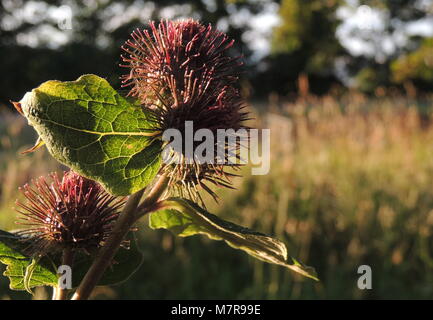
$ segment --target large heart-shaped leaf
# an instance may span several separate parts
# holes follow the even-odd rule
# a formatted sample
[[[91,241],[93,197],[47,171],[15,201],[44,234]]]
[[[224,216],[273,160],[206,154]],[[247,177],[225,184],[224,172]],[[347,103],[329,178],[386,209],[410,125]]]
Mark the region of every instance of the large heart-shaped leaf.
[[[40,259],[35,259],[24,253],[23,249],[27,246],[18,235],[0,230],[0,262],[8,266],[3,274],[8,277],[10,281],[10,288],[14,290],[26,290],[30,292],[31,288],[39,286],[57,286],[58,281],[57,268],[61,263],[61,255],[60,253],[44,257]],[[97,285],[110,285],[119,283],[126,280],[138,269],[142,262],[142,254],[137,245],[134,235],[131,233],[127,236],[128,248],[121,247],[116,254],[111,265],[106,271]],[[72,283],[75,288],[80,283],[93,261],[92,256],[81,252],[77,252],[74,258],[74,263],[72,267]]]
[[[57,286],[58,276],[56,273],[56,268],[52,260],[48,257],[36,260],[23,253],[23,250],[26,246],[17,235],[0,230],[0,262],[7,265],[4,275],[8,277],[10,281],[10,288],[14,290],[25,290],[30,291],[31,288],[38,286]]]
[[[167,229],[179,236],[184,237],[191,236],[197,234],[203,234],[214,240],[225,240],[228,244],[234,248],[240,249],[261,260],[269,263],[281,265],[307,277],[318,280],[314,269],[304,265],[292,258],[293,264],[287,263],[288,257],[286,245],[279,240],[223,220],[201,208],[191,201],[180,198],[170,198],[160,203],[161,210],[150,214],[149,224],[152,229],[157,229],[162,228]]]
[[[48,81],[25,95],[23,99],[16,106],[28,120],[29,124],[33,126],[53,157],[84,176],[100,182],[106,190],[115,195],[128,195],[144,188],[155,176],[160,166],[161,159],[160,155],[161,141],[154,138],[159,133],[153,128],[150,114],[138,105],[118,94],[109,84],[106,80],[94,75],[85,75],[73,82]]]

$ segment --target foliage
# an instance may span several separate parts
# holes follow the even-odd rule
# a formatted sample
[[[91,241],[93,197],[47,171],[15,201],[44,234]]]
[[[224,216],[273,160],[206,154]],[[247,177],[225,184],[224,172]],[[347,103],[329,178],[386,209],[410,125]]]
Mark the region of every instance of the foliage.
[[[61,0],[37,1],[34,20],[23,19],[20,12],[27,4],[23,1],[0,2],[0,70],[9,76],[0,79],[0,103],[8,106],[9,100],[17,101],[26,90],[37,86],[48,79],[67,80],[78,78],[81,74],[92,73],[107,79],[114,87],[118,87],[120,72],[111,67],[119,63],[119,46],[129,35],[131,31],[153,19],[165,18],[168,11],[173,19],[188,17],[196,17],[207,23],[217,24],[221,20],[227,20],[230,15],[228,5],[232,10],[250,10],[254,13],[260,12],[266,3],[259,1],[234,1],[216,0],[212,6],[207,1],[186,1],[181,4],[177,1],[171,0],[148,1],[142,2],[129,0],[120,2],[111,0],[94,2],[88,6],[83,6],[81,1],[73,0],[67,2],[73,13],[72,26],[73,30],[61,30],[58,26],[58,21],[48,15],[54,9],[66,4]],[[230,37],[235,39],[238,45],[235,50],[242,53],[248,58],[252,52],[242,40],[242,34],[249,29],[248,25],[236,25],[229,23],[227,33]],[[68,42],[58,47],[51,41],[50,37],[40,36],[42,30],[68,37]],[[27,36],[41,40],[32,47],[22,44],[17,40]],[[126,12],[125,17],[119,17]]]
[[[279,11],[281,22],[275,29],[273,33],[272,44],[272,50],[273,54],[289,54],[291,59],[295,59],[301,62],[301,72],[312,73],[320,73],[331,69],[332,61],[340,50],[340,46],[335,36],[335,31],[337,26],[337,22],[335,18],[335,12],[341,1],[337,0],[327,1],[319,1],[283,0]]]
[[[134,86],[127,96],[140,96],[141,101],[124,97],[115,91],[106,80],[95,75],[83,75],[75,81],[63,82],[56,80],[47,81],[26,94],[19,102],[12,102],[17,110],[39,134],[35,146],[24,153],[33,152],[45,145],[55,159],[71,168],[71,172],[65,173],[61,182],[54,176],[54,182],[49,184],[41,177],[32,189],[26,185],[21,189],[26,198],[26,203],[17,203],[23,211],[18,210],[22,222],[27,228],[4,238],[10,242],[30,242],[31,250],[22,249],[18,252],[6,242],[2,243],[4,259],[0,261],[9,265],[6,274],[10,277],[13,289],[25,288],[31,294],[31,286],[54,286],[53,300],[65,300],[70,289],[54,283],[56,266],[66,265],[73,269],[74,278],[81,278],[72,299],[88,299],[96,285],[105,283],[100,279],[109,274],[105,271],[114,261],[119,264],[111,269],[112,278],[127,277],[135,271],[134,249],[119,261],[114,260],[132,227],[143,212],[150,213],[169,203],[170,210],[153,217],[152,227],[172,229],[171,221],[183,221],[192,228],[191,233],[205,233],[211,238],[224,240],[233,247],[241,249],[258,259],[283,266],[304,276],[318,280],[314,270],[293,259],[293,265],[287,262],[287,249],[282,242],[222,220],[208,213],[191,200],[166,198],[170,191],[179,190],[191,195],[190,199],[204,204],[201,197],[194,196],[187,185],[194,179],[192,185],[198,193],[197,184],[213,195],[213,191],[203,185],[202,180],[208,180],[219,186],[227,186],[219,177],[225,173],[223,163],[217,171],[214,159],[206,163],[196,162],[194,157],[182,159],[179,164],[161,163],[164,139],[163,129],[183,129],[187,122],[193,120],[197,128],[231,130],[241,128],[247,114],[242,112],[243,102],[235,89],[226,89],[236,84],[238,72],[234,68],[238,65],[226,51],[234,42],[227,42],[227,37],[191,19],[180,22],[162,21],[157,26],[151,21],[152,37],[145,31],[131,34],[135,42],[125,41],[133,50],[139,48],[144,55],[138,56],[123,47],[130,57],[122,60],[129,62],[130,76]],[[101,186],[113,196],[129,196],[126,203],[99,191]],[[93,254],[90,264],[77,258],[82,252]],[[228,118],[228,122],[209,121],[214,110],[214,118]],[[41,262],[50,260],[54,269],[48,270]],[[191,118],[189,114],[204,114],[203,118]],[[227,151],[236,154],[240,147],[238,142],[237,149]],[[156,52],[164,53],[151,61]],[[146,199],[140,201],[146,189]],[[83,266],[89,268],[82,274]],[[189,153],[182,149],[181,155]],[[116,210],[123,206],[121,213]],[[198,36],[203,36],[198,44]]]
[[[117,286],[98,288],[95,297],[113,299],[133,299],[138,297],[148,299],[362,299],[428,299],[433,295],[431,270],[433,253],[431,239],[433,224],[431,211],[433,195],[431,184],[433,177],[433,163],[431,155],[433,137],[432,100],[410,100],[401,96],[371,99],[356,93],[338,98],[330,96],[281,105],[280,117],[257,113],[256,120],[276,133],[270,174],[266,176],[248,176],[249,168],[245,168],[245,178],[236,184],[237,190],[222,193],[224,205],[209,205],[208,209],[222,218],[274,235],[284,242],[291,253],[315,267],[320,277],[320,283],[304,281],[279,267],[259,262],[226,246],[220,241],[210,241],[205,237],[176,237],[164,230],[150,230],[142,226],[136,234],[143,252],[143,264],[130,280]],[[15,189],[30,177],[35,176],[52,169],[55,165],[45,149],[26,156],[16,156],[17,147],[35,140],[34,133],[25,126],[15,127],[22,119],[3,115],[0,122],[3,163],[0,170],[1,188],[0,226],[12,229],[14,216],[10,208],[15,197],[6,188]],[[373,290],[360,291],[356,285],[356,268],[361,264],[369,264],[373,269]],[[5,277],[0,277],[0,297],[28,299],[23,293],[8,290],[9,283]],[[283,120],[288,115],[297,122],[295,127]],[[5,142],[12,131],[14,139],[11,146]],[[150,276],[154,281],[146,281]]]
[[[9,278],[10,282],[10,289],[17,290],[25,290],[31,293],[32,288],[40,286],[57,286],[58,277],[56,265],[60,263],[60,257],[57,255],[46,256],[41,259],[37,257],[32,257],[25,253],[26,244],[24,244],[23,239],[16,234],[0,231],[0,262],[7,266],[3,274]],[[142,262],[142,255],[138,249],[135,239],[131,233],[128,238],[130,243],[129,247],[120,249],[115,258],[115,262],[102,278],[99,283],[101,285],[109,285],[118,283],[126,280],[135,272]],[[75,258],[72,282],[74,287],[78,286],[91,264],[93,260],[90,255],[81,254]]]
[[[149,225],[153,229],[157,229],[162,228],[170,230],[177,235],[182,237],[186,237],[197,234],[203,234],[214,240],[225,240],[231,247],[243,250],[254,257],[263,261],[283,266],[307,277],[318,280],[317,276],[313,268],[302,265],[294,259],[292,264],[288,264],[287,248],[281,241],[265,235],[223,220],[199,207],[194,203],[186,199],[178,198],[169,198],[163,202],[162,206],[166,209],[155,212],[150,215]]]
[[[422,3],[416,0],[388,0],[384,1],[368,0],[359,2],[359,5],[364,5],[367,12],[380,14],[380,21],[376,26],[362,25],[361,21],[354,23],[346,42],[359,42],[361,54],[355,52],[350,56],[346,55],[345,61],[349,76],[354,78],[356,88],[362,91],[372,93],[377,87],[391,87],[404,82],[413,76],[417,77],[420,72],[411,70],[411,68],[422,64],[419,58],[414,57],[408,58],[413,55],[417,56],[424,55],[416,53],[418,47],[422,46],[424,40],[420,31],[409,32],[411,24],[428,20],[431,14],[431,3]],[[416,86],[425,91],[431,90],[431,86],[416,82]],[[352,6],[352,10],[359,10],[360,7]]]
[[[34,127],[54,158],[87,177],[100,182],[111,193],[117,195],[128,195],[145,187],[155,177],[160,165],[160,157],[161,143],[152,139],[152,130],[150,115],[137,104],[131,102],[121,96],[109,85],[107,81],[94,75],[86,75],[73,82],[48,81],[26,95],[21,102],[21,108],[29,123]]]
[[[0,231],[0,262],[8,266],[3,274],[10,279],[10,288],[16,290],[28,290],[31,294],[31,288],[38,286],[42,286],[46,285],[53,286],[57,285],[57,280],[56,269],[51,259],[46,257],[42,260],[30,257],[24,254],[25,245],[20,241],[20,237],[8,232]]]
[[[388,75],[389,73],[387,68],[380,65],[376,65],[371,67],[366,67],[360,70],[356,75],[354,79],[355,86],[359,91],[370,94],[375,93],[376,89],[377,89],[386,84],[388,80]]]
[[[186,16],[200,18],[203,22],[221,26],[236,42],[235,51],[243,54],[248,62],[248,80],[244,81],[256,96],[266,96],[272,91],[283,93],[296,91],[296,82],[299,75],[306,72],[312,81],[311,90],[316,93],[325,93],[336,83],[342,83],[342,78],[335,68],[336,62],[345,62],[352,78],[364,67],[375,68],[376,61],[371,58],[360,59],[346,52],[335,37],[335,31],[342,21],[337,20],[336,11],[346,2],[341,0],[313,1],[289,0],[255,1],[251,0],[235,1],[218,0],[210,2],[205,0],[180,2],[171,0],[138,2],[128,0],[121,3],[113,1],[95,1],[93,5],[83,7],[79,1],[67,1],[73,11],[73,32],[60,30],[55,19],[47,17],[48,9],[65,4],[61,0],[37,2],[44,8],[33,21],[20,20],[18,12],[26,5],[23,1],[0,2],[0,20],[5,21],[0,29],[0,70],[9,77],[0,78],[0,103],[7,105],[9,100],[18,101],[23,91],[35,87],[47,79],[67,80],[74,79],[85,73],[93,73],[105,78],[116,88],[120,72],[109,67],[118,63],[119,45],[134,29],[151,19],[156,19],[169,12],[173,19]],[[271,37],[272,53],[259,63],[250,59],[255,54],[250,47],[256,42],[250,21],[243,21],[236,15],[247,12],[254,16],[278,5],[281,24],[273,30]],[[402,23],[412,22],[429,15],[430,9],[423,8],[417,0],[387,1],[368,0],[359,3],[383,10],[388,13],[385,29],[387,35],[402,31]],[[56,48],[48,37],[38,36],[42,41],[34,47],[23,45],[17,39],[25,39],[30,34],[42,30],[65,34],[71,41]],[[419,39],[412,39],[384,62],[387,66],[402,54],[410,53],[418,47]],[[354,38],[367,34],[368,41],[372,37],[364,30],[353,33]],[[381,85],[393,85],[388,73]],[[254,29],[268,33],[255,24]],[[422,89],[432,89],[423,83]],[[119,16],[126,12],[124,19]]]
[[[405,55],[400,56],[399,58],[392,62],[391,67],[393,80],[397,83],[403,83],[407,81],[421,81],[425,84],[430,84],[433,80],[433,38],[425,38],[422,42],[418,49]]]

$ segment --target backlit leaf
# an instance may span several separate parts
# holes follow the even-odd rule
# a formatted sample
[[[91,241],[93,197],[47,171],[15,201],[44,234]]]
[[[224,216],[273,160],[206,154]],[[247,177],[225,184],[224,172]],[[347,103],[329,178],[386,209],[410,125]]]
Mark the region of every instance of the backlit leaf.
[[[21,238],[17,235],[0,230],[0,263],[7,265],[4,275],[8,277],[10,281],[10,288],[14,290],[25,290],[31,293],[31,288],[39,286],[57,286],[58,280],[57,268],[61,263],[61,253],[58,253],[40,258],[33,258],[24,253],[23,250],[27,244],[22,243]],[[99,285],[110,285],[119,283],[126,280],[138,269],[142,262],[142,254],[137,245],[133,234],[131,232],[127,237],[129,248],[121,247],[117,252],[112,263],[105,272],[98,284]],[[73,287],[78,286],[94,260],[94,255],[78,252],[74,255],[72,270],[72,281]]]
[[[317,276],[314,269],[304,265],[292,258],[292,265],[288,261],[287,247],[279,240],[223,220],[201,208],[194,203],[188,200],[180,198],[170,198],[162,202],[161,207],[164,209],[150,214],[149,226],[153,229],[157,229],[162,228],[167,229],[179,236],[184,237],[191,236],[197,234],[203,234],[214,240],[224,240],[234,248],[240,249],[257,258],[266,262],[283,266],[304,276],[317,280]]]
[[[24,245],[17,235],[0,230],[0,262],[7,266],[4,275],[8,277],[10,281],[10,288],[14,290],[26,290],[30,292],[31,288],[39,286],[56,286],[58,277],[56,273],[56,269],[51,259],[47,257],[40,259],[34,259],[23,253]]]
[[[73,82],[48,81],[27,93],[20,102],[20,109],[29,122],[35,129],[53,157],[84,176],[100,182],[106,190],[115,195],[126,195],[131,194],[145,187],[155,176],[160,166],[160,157],[161,141],[155,140],[155,136],[158,132],[153,129],[150,115],[143,108],[118,94],[109,84],[106,80],[94,75],[85,75]]]

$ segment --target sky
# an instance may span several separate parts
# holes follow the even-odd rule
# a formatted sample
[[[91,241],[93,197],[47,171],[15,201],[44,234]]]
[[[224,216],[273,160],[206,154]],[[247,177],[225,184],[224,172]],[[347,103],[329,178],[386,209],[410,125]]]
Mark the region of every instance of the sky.
[[[366,5],[360,5],[359,0],[346,0],[346,4],[338,9],[336,17],[342,21],[337,30],[336,35],[342,45],[354,56],[366,56],[375,58],[377,62],[385,61],[387,56],[391,54],[397,49],[406,45],[410,35],[433,36],[433,13],[425,19],[399,26],[391,35],[386,30],[386,23],[390,21],[386,11],[371,8]],[[58,48],[67,43],[72,36],[74,25],[74,11],[83,9],[65,5],[58,7],[50,6],[42,1],[26,1],[1,21],[3,29],[13,29],[22,21],[37,24],[44,20],[58,23],[56,27],[44,23],[33,33],[22,33],[17,36],[18,43],[34,47],[44,45],[51,48]],[[228,5],[227,9],[231,14],[229,18],[221,19],[216,26],[224,32],[229,24],[249,27],[242,37],[253,51],[252,60],[258,61],[270,52],[270,41],[273,28],[280,23],[278,15],[278,4],[264,0],[256,0],[264,2],[264,10],[256,16],[247,10],[239,10],[233,5]],[[145,23],[149,20],[155,7],[152,2],[136,1],[132,7],[127,7],[121,3],[115,3],[100,13],[106,21],[104,28],[109,31],[135,18],[139,19]],[[165,8],[161,13],[163,17],[169,19],[176,16],[191,17],[191,7],[187,4]],[[12,8],[17,6],[17,0],[1,0],[6,8]],[[432,0],[420,0],[418,5],[433,8]],[[89,6],[94,5],[94,0],[85,0],[84,5]],[[213,4],[213,0],[204,0],[211,10]],[[102,46],[107,39],[97,39],[97,43]]]
[[[428,37],[433,36],[433,11],[429,17],[408,23],[403,23],[395,21],[391,21],[387,10],[374,9],[366,5],[360,5],[359,1],[355,0],[348,0],[345,5],[339,8],[337,12],[337,17],[342,21],[336,31],[336,35],[342,45],[354,56],[365,56],[375,58],[377,62],[384,62],[387,56],[391,55],[398,49],[404,47],[408,44],[409,37],[417,35]],[[388,23],[397,24],[395,29],[391,34],[386,30]],[[429,3],[431,9],[432,1],[423,1],[427,7]]]

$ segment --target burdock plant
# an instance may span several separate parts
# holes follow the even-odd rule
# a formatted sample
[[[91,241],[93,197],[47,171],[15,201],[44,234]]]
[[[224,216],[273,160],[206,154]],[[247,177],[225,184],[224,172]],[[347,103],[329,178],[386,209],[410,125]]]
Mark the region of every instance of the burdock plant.
[[[26,94],[20,102],[13,102],[16,108],[40,136],[30,153],[45,145],[51,155],[70,169],[60,180],[55,174],[47,178],[39,178],[22,188],[23,198],[17,202],[20,230],[12,232],[0,231],[0,261],[8,265],[4,275],[9,276],[11,289],[31,291],[35,286],[53,286],[55,299],[88,299],[95,286],[125,281],[141,264],[141,255],[135,243],[133,231],[145,215],[149,216],[149,226],[153,229],[165,228],[182,237],[200,234],[227,242],[231,247],[238,248],[261,260],[286,267],[304,276],[316,279],[314,270],[289,257],[285,245],[276,239],[223,220],[205,210],[203,191],[217,199],[216,189],[230,186],[236,171],[242,163],[240,157],[241,139],[229,144],[229,139],[213,139],[205,161],[195,153],[200,144],[185,133],[191,130],[193,135],[202,132],[216,136],[219,130],[248,131],[245,105],[237,88],[241,58],[230,56],[233,43],[225,34],[193,20],[152,22],[145,30],[136,29],[123,46],[122,66],[128,70],[122,78],[123,86],[130,89],[128,95],[124,97],[113,89],[106,80],[94,75],[84,75],[72,82],[48,81]],[[179,133],[182,143],[176,148],[168,148],[172,143],[165,133],[174,131]],[[68,267],[71,272],[59,272]],[[192,146],[193,152],[188,151],[187,145]]]
[[[23,236],[23,242],[29,243],[26,251],[35,256],[42,256],[50,252],[67,250],[71,252],[81,250],[88,252],[101,246],[111,232],[112,226],[118,215],[118,210],[123,204],[123,199],[112,196],[106,192],[95,182],[79,175],[72,171],[65,173],[61,182],[55,173],[51,175],[51,183],[42,177],[33,182],[33,186],[26,184],[21,190],[26,200],[25,202],[17,201],[19,216],[17,223],[28,227],[16,233]]]

